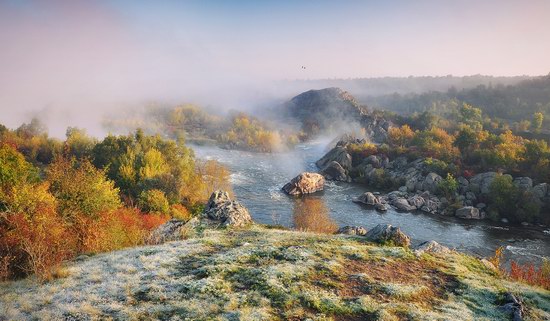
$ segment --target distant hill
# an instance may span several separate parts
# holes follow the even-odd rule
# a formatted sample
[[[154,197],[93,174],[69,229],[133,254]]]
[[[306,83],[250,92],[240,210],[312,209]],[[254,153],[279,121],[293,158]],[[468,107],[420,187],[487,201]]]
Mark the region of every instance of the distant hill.
[[[330,130],[333,126],[339,122],[359,121],[361,117],[366,111],[356,100],[351,94],[339,88],[327,88],[319,90],[310,90],[296,96],[286,103],[284,107],[287,115],[299,121],[306,132],[310,132]]]

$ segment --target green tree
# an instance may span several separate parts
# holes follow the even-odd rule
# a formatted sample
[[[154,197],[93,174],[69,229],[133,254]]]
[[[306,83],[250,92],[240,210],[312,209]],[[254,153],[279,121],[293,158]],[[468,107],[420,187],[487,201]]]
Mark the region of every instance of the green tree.
[[[541,129],[544,118],[544,114],[540,112],[536,112],[533,116],[532,126],[535,131],[539,131]]]
[[[138,201],[140,207],[143,211],[150,212],[157,212],[165,214],[169,213],[170,209],[169,203],[164,193],[160,190],[156,189],[151,189],[153,190],[143,191],[140,195]]]
[[[84,215],[90,217],[95,218],[102,212],[113,210],[121,206],[121,202],[118,194],[119,190],[114,186],[114,182],[107,179],[104,170],[99,170],[92,165],[87,159],[79,162],[74,159],[58,158],[55,162],[50,165],[47,170],[47,179],[51,185],[50,189],[52,193],[58,200],[58,205],[59,213],[64,217],[70,220],[80,215]]]

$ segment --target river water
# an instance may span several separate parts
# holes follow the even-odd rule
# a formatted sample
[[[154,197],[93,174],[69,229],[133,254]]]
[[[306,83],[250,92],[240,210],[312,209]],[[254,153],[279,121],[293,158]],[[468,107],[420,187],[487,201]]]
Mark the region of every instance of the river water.
[[[351,183],[327,182],[324,191],[301,198],[290,197],[281,191],[281,187],[291,179],[303,171],[317,171],[314,162],[324,155],[327,150],[327,142],[322,141],[297,146],[292,152],[269,154],[220,149],[216,147],[192,146],[198,158],[216,160],[227,166],[231,172],[231,180],[236,198],[248,208],[254,220],[261,223],[282,225],[292,227],[304,223],[298,217],[301,203],[315,201],[315,206],[312,211],[318,212],[321,207],[333,221],[340,226],[351,225],[361,225],[369,229],[381,223],[385,223],[400,227],[412,239],[413,245],[428,240],[435,240],[443,245],[476,255],[489,256],[500,246],[504,246],[504,257],[506,261],[513,259],[523,263],[532,262],[539,265],[543,257],[550,257],[550,229],[536,226],[520,226],[481,221],[470,221],[421,213],[401,213],[391,209],[383,213],[359,204],[353,203],[352,199],[367,191],[367,187]],[[322,220],[327,218],[312,217],[310,221]]]

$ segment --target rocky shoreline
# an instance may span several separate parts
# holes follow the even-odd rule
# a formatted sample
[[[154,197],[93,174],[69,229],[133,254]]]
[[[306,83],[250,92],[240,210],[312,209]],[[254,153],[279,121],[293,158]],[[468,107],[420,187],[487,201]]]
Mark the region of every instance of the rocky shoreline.
[[[436,215],[454,216],[463,219],[484,219],[488,218],[486,201],[493,181],[499,174],[495,172],[487,172],[479,173],[468,178],[461,176],[456,178],[458,185],[457,191],[448,198],[439,192],[439,183],[445,179],[438,174],[430,170],[429,161],[425,158],[421,158],[411,161],[402,156],[391,160],[385,155],[371,155],[365,158],[357,165],[353,165],[354,161],[346,147],[351,143],[362,144],[366,141],[346,137],[320,159],[316,163],[320,173],[328,180],[347,182],[359,182],[368,184],[377,179],[381,172],[394,186],[401,186],[396,190],[383,194],[376,192],[367,192],[354,199],[355,202],[371,206],[380,211],[386,211],[391,207],[402,212],[419,211]],[[520,190],[528,195],[532,195],[531,202],[537,202],[541,207],[550,208],[550,188],[548,183],[533,184],[533,180],[528,177],[512,177],[508,174],[503,174],[511,177],[514,185]],[[508,222],[503,217],[502,222]]]

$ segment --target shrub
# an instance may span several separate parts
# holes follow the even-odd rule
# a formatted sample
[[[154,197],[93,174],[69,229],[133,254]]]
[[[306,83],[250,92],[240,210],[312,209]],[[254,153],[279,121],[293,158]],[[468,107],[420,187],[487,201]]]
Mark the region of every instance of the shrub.
[[[512,177],[508,175],[498,175],[493,180],[489,188],[489,207],[488,209],[491,217],[495,219],[504,217],[513,222],[521,222],[525,221],[530,222],[536,220],[540,211],[540,206],[533,194],[529,191],[520,190],[513,182]]]
[[[172,218],[179,219],[184,221],[188,221],[192,216],[191,212],[185,207],[183,205],[179,204],[173,204],[170,208],[170,215]]]
[[[512,261],[508,275],[511,279],[524,282],[533,285],[540,286],[547,289],[550,289],[550,261],[545,257],[541,266],[537,269],[532,263],[522,264]]]
[[[32,218],[24,214],[9,214],[5,215],[4,220],[5,231],[0,239],[0,244],[8,245],[9,249],[4,249],[2,263],[10,266],[7,268],[9,277],[20,276],[26,274],[33,273],[43,280],[51,279],[53,274],[63,261],[76,253],[76,237],[68,227],[52,209],[46,208],[41,208]]]
[[[168,215],[155,214],[143,215],[137,209],[121,208],[114,211],[104,212],[100,214],[98,219],[93,221],[87,220],[84,231],[84,246],[83,251],[88,252],[98,252],[111,251],[142,244],[149,231],[164,223],[169,219]]]
[[[457,181],[454,177],[453,175],[448,173],[445,179],[441,180],[438,184],[437,188],[440,193],[442,194],[449,200],[453,198],[455,194],[458,190],[459,185]]]
[[[160,213],[165,214],[169,213],[170,207],[169,203],[164,193],[157,189],[151,189],[153,190],[143,191],[140,195],[138,201],[139,206],[143,211],[150,212],[156,212]]]
[[[121,206],[121,202],[118,194],[119,190],[114,187],[114,183],[106,178],[104,170],[97,170],[87,159],[81,162],[77,162],[73,159],[58,158],[55,162],[50,165],[47,170],[47,178],[51,185],[52,194],[58,199],[59,209],[59,213],[65,218],[72,220],[79,215],[94,217],[98,215],[102,212],[113,210]]]

